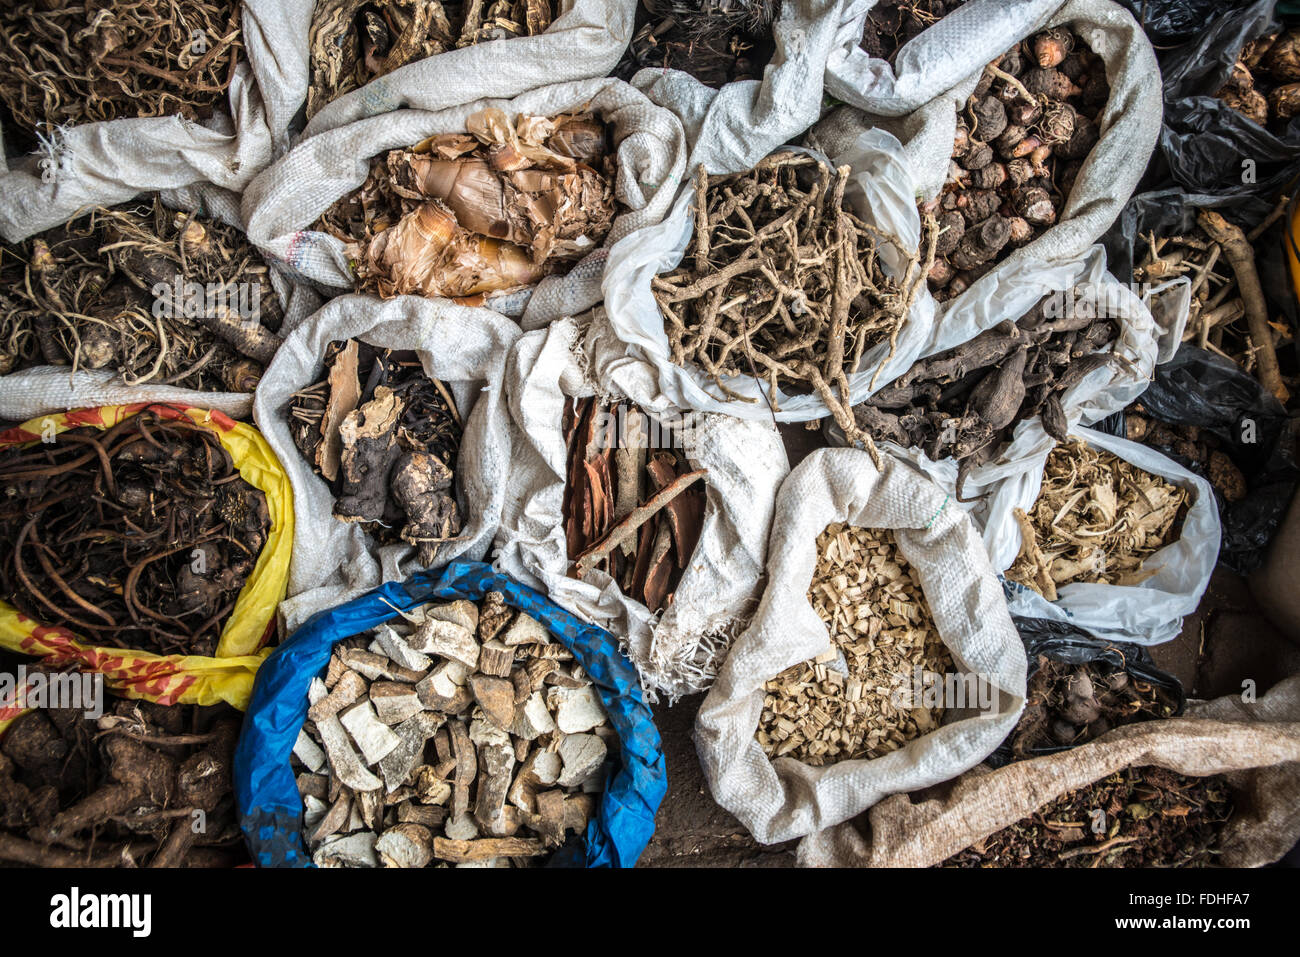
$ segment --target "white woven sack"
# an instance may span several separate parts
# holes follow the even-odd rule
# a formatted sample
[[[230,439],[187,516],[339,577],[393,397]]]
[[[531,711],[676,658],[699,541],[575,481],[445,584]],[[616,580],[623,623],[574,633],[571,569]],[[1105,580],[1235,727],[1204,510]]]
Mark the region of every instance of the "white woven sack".
[[[1195,611],[1216,564],[1221,536],[1219,516],[1213,492],[1207,481],[1147,446],[1082,427],[1070,430],[1093,448],[1107,451],[1192,493],[1180,537],[1147,559],[1143,567],[1157,574],[1136,586],[1072,583],[1058,589],[1058,601],[1050,602],[1026,586],[1008,582],[1009,606],[1015,615],[1068,621],[1104,639],[1155,645],[1178,636],[1183,616]],[[1019,555],[1022,538],[1011,511],[1018,507],[1030,513],[1040,491],[1046,458],[1056,443],[1033,421],[1022,428],[998,466],[983,471],[980,478],[991,485],[983,536],[992,564],[1001,575]]]
[[[986,298],[1031,262],[1077,259],[1113,224],[1144,173],[1161,125],[1162,109],[1160,75],[1151,44],[1132,16],[1113,0],[1069,0],[1050,17],[1046,26],[1067,25],[1079,33],[1106,64],[1111,94],[1100,121],[1101,137],[1084,164],[1056,225],[1000,262],[962,294],[939,305],[939,325],[968,298]],[[847,106],[834,110],[812,130],[822,148],[831,153],[854,141],[864,129],[879,127],[898,136],[917,184],[917,198],[928,200],[939,194],[948,175],[957,117],[981,76],[981,68],[957,85],[901,119],[873,116]],[[1035,30],[998,37],[980,61],[986,64]]]
[[[878,472],[865,452],[849,449],[816,450],[794,470],[779,492],[776,518],[769,546],[768,583],[753,622],[735,643],[696,719],[696,747],[714,800],[737,817],[761,843],[775,843],[812,834],[852,818],[889,794],[919,789],[953,778],[986,758],[1012,729],[1023,709],[1026,686],[1026,655],[974,526],[940,489],[902,462],[885,456]],[[988,714],[952,713],[940,728],[883,757],[842,761],[817,768],[787,757],[769,760],[755,738],[768,679],[831,648],[826,628],[806,598],[817,560],[816,539],[828,524],[839,522],[894,531],[903,557],[916,568],[936,626],[959,671],[981,675],[997,692],[995,706]]]
[[[860,46],[865,20],[879,0],[852,0],[847,5],[828,60],[825,80],[827,92],[845,103],[872,114],[889,117],[906,115],[955,86],[992,60],[1010,45],[1010,39],[1035,34],[1064,0],[970,0],[905,44],[896,54],[894,65],[872,57]]]
[[[767,386],[745,376],[728,380],[728,388],[750,400],[724,399],[702,369],[673,364],[663,316],[650,290],[653,276],[674,269],[683,258],[694,229],[694,189],[689,186],[682,191],[668,216],[660,223],[627,236],[610,249],[604,280],[605,307],[614,331],[636,357],[647,361],[657,372],[658,380],[653,389],[678,408],[725,413],[740,418],[771,421],[773,414],[767,403]],[[845,193],[857,216],[898,237],[907,248],[915,249],[920,238],[920,220],[914,202],[913,183],[897,141],[886,132],[871,130],[830,161],[837,167],[848,164],[853,174]],[[923,284],[897,341],[893,358],[885,363],[890,350],[889,342],[880,343],[865,352],[859,372],[849,376],[852,401],[858,403],[869,394],[875,370],[884,364],[876,385],[881,388],[908,368],[920,356],[933,334],[935,303]],[[809,421],[830,414],[817,394],[790,396],[779,392],[775,418],[783,422]],[[880,258],[891,275],[902,267],[892,246],[880,246]],[[649,394],[629,394],[639,405],[652,400]]]
[[[364,183],[373,157],[392,149],[412,146],[435,134],[464,131],[467,117],[492,106],[512,116],[523,113],[549,116],[589,108],[613,125],[618,169],[614,195],[628,210],[616,218],[607,243],[662,219],[682,178],[687,150],[680,122],[668,111],[656,106],[625,82],[606,78],[549,85],[509,100],[480,99],[437,111],[402,109],[356,121],[303,140],[250,184],[243,196],[243,212],[250,238],[268,255],[287,264],[303,276],[337,293],[353,288],[354,278],[341,240],[309,228],[328,207]],[[583,262],[567,276],[546,278],[535,290],[558,308],[547,320],[583,311],[600,300],[599,270],[593,275]],[[494,297],[491,304],[496,311],[520,312],[530,296],[513,296],[514,311]],[[570,295],[553,292],[555,286],[566,287]]]
[[[0,235],[13,243],[72,218],[86,207],[121,203],[145,191],[182,187],[205,182],[239,193],[272,159],[274,151],[287,145],[288,123],[306,96],[305,63],[284,39],[307,31],[312,0],[244,0],[241,21],[244,51],[228,92],[228,113],[219,110],[205,125],[178,116],[117,120],[57,129],[46,149],[23,159],[0,178]]]
[[[374,346],[416,351],[426,373],[447,383],[465,425],[455,473],[457,500],[461,508],[462,535],[438,549],[435,566],[463,556],[475,560],[483,559],[500,519],[510,455],[502,393],[502,374],[509,349],[520,333],[516,325],[490,310],[408,296],[382,301],[369,296],[349,295],[332,300],[288,335],[260,384],[255,397],[254,418],[288,474],[294,491],[296,524],[287,599],[279,606],[286,630],[292,631],[319,608],[331,607],[387,581],[404,578],[416,570],[413,547],[405,544],[372,547],[359,524],[341,522],[333,516],[334,499],[326,482],[314,473],[292,439],[285,414],[292,394],[322,378],[325,350],[331,341],[358,338]]]
[[[700,541],[675,590],[672,603],[659,615],[622,594],[616,582],[597,570],[580,580],[568,577],[569,562],[561,508],[567,476],[562,416],[565,397],[623,397],[622,383],[638,374],[635,361],[626,358],[599,313],[583,322],[565,318],[518,340],[507,368],[506,388],[514,442],[505,508],[495,545],[496,563],[511,576],[542,589],[561,606],[626,639],[626,651],[640,672],[647,693],[677,697],[707,689],[732,637],[753,613],[765,560],[767,539],[778,488],[789,470],[782,442],[774,427],[713,414],[692,418],[682,444],[691,467],[708,469],[706,503]],[[642,409],[671,424],[677,420],[663,400]]]
[[[403,66],[333,101],[312,117],[303,133],[304,138],[375,115],[405,108],[434,112],[484,99],[508,99],[540,86],[606,76],[616,65],[631,39],[638,0],[560,0],[560,16],[539,36],[496,40],[438,54]],[[306,31],[298,36],[305,71],[309,58],[309,36]],[[305,91],[310,75],[305,72],[301,81]]]

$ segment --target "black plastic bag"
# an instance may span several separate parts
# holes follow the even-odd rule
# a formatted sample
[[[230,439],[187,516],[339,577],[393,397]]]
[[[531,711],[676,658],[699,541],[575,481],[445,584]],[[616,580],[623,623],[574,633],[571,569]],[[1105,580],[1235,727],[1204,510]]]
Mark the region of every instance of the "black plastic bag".
[[[1136,644],[1100,640],[1082,629],[1063,621],[1036,618],[1012,617],[1028,656],[1028,677],[1032,678],[1036,671],[1040,654],[1060,663],[1075,665],[1099,662],[1110,666],[1111,671],[1124,670],[1133,678],[1166,689],[1175,700],[1176,708],[1171,717],[1178,717],[1185,711],[1186,695],[1181,683],[1175,676],[1156,667],[1146,647]],[[1011,763],[1015,758],[1011,743],[1015,731],[987,759],[988,764],[996,768]],[[1036,757],[1068,750],[1077,745],[1060,745],[1030,749],[1026,757]]]
[[[1275,195],[1300,171],[1300,116],[1292,119],[1283,136],[1276,136],[1216,99],[1244,44],[1282,26],[1274,11],[1278,0],[1257,0],[1245,7],[1227,11],[1204,26],[1195,41],[1168,53],[1162,61],[1164,116],[1160,137],[1161,150],[1173,181],[1194,193],[1245,198]],[[1241,216],[1242,225],[1252,225],[1259,220]]]
[[[1227,8],[1240,5],[1246,0],[1121,0],[1139,22],[1157,50],[1167,49],[1190,41],[1203,31],[1206,23]]]
[[[1300,476],[1293,433],[1283,406],[1254,378],[1229,361],[1185,343],[1171,361],[1156,368],[1154,380],[1138,400],[1150,417],[1174,425],[1193,425],[1217,437],[1247,481],[1246,497],[1230,504],[1215,490],[1223,530],[1219,562],[1239,574],[1246,575],[1261,564],[1264,554],[1288,508]],[[1108,418],[1099,428],[1122,437],[1125,433],[1123,412]],[[1158,450],[1201,475],[1204,469],[1166,448]]]

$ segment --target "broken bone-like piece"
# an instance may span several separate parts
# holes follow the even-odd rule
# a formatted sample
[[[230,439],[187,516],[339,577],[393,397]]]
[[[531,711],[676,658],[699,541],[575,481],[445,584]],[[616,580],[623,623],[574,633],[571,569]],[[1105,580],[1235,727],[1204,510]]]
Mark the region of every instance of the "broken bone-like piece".
[[[559,788],[538,793],[535,799],[536,812],[538,819],[538,831],[547,846],[557,846],[563,843],[565,832],[565,792]]]
[[[533,692],[524,702],[516,708],[514,721],[509,730],[511,734],[528,741],[532,741],[542,734],[547,734],[556,730],[557,725],[546,705],[542,692]]]
[[[479,608],[472,602],[464,599],[438,605],[426,605],[422,607],[426,619],[434,619],[454,623],[466,629],[472,635],[477,632],[479,620]]]
[[[384,801],[384,793],[382,789],[371,790],[354,794],[354,802],[361,821],[361,829],[378,833],[382,827],[385,806]]]
[[[349,669],[358,673],[371,681],[383,678],[392,678],[390,667],[391,661],[387,657],[361,648],[343,648],[338,653],[340,658]]]
[[[503,812],[515,762],[513,749],[508,743],[504,745],[490,744],[482,746],[478,753],[479,770],[475,808],[475,818],[483,832],[496,837],[504,836],[507,827]]]
[[[606,716],[596,689],[591,685],[575,690],[552,688],[548,693],[548,702],[554,712],[556,726],[565,734],[575,734],[587,731],[606,722]]]
[[[375,852],[376,834],[368,832],[357,832],[346,836],[331,839],[322,844],[313,854],[313,863],[318,867],[379,867],[379,861]]]
[[[379,720],[369,700],[365,700],[354,705],[339,715],[339,720],[355,741],[368,765],[375,766],[384,757],[400,745],[401,740],[393,730]]]
[[[426,743],[438,730],[445,720],[442,716],[427,712],[421,711],[393,729],[401,743],[379,761],[379,765],[386,789],[390,793],[405,784],[425,748]]]
[[[329,695],[329,689],[325,682],[318,677],[313,677],[309,683],[308,694],[309,705],[314,705]]]
[[[404,638],[386,624],[382,624],[374,630],[374,639],[369,647],[372,652],[385,655],[392,661],[404,668],[419,672],[427,671],[432,665],[431,659],[426,655],[412,648]]]
[[[367,769],[353,747],[352,740],[337,716],[330,716],[315,724],[328,759],[333,776],[345,786],[355,791],[365,791],[382,787],[382,782]]]
[[[292,753],[298,757],[311,772],[319,772],[325,764],[326,758],[324,751],[308,736],[305,730],[300,729]]]
[[[427,655],[436,655],[459,663],[471,672],[477,667],[480,650],[472,631],[457,623],[434,618],[430,618],[417,628],[406,642],[410,648]]]
[[[313,795],[303,795],[303,826],[310,830],[327,812],[328,806],[324,800]]]
[[[480,615],[477,636],[479,641],[483,642],[494,639],[510,622],[514,616],[514,610],[506,604],[503,592],[493,590],[485,594],[480,606]]]
[[[452,747],[456,762],[451,803],[451,817],[444,829],[446,834],[456,840],[466,840],[471,831],[477,836],[477,828],[469,813],[470,789],[477,775],[477,761],[475,749],[463,722],[452,721],[448,723]]]
[[[404,802],[398,806],[398,821],[404,823],[416,823],[431,829],[441,829],[447,813],[444,807],[413,802]]]
[[[509,729],[514,722],[515,712],[515,694],[513,684],[506,678],[480,674],[469,676],[468,683],[472,694],[488,720],[503,730]]]
[[[466,685],[467,669],[462,663],[448,660],[436,667],[430,674],[414,686],[422,703],[428,708],[448,714],[459,714],[474,700],[472,694]]]
[[[374,848],[383,867],[390,868],[421,868],[427,866],[432,859],[433,835],[427,827],[413,822],[401,822],[385,830],[376,842]]]
[[[511,742],[509,733],[490,721],[486,717],[478,716],[471,721],[469,731],[469,738],[476,747],[481,747],[487,744],[505,746],[510,746]]]
[[[429,805],[447,805],[454,791],[451,782],[439,775],[436,769],[428,765],[422,765],[413,772],[416,799],[419,803]]]
[[[334,716],[360,699],[366,693],[366,681],[356,672],[350,670],[343,673],[326,696],[309,707],[307,716],[311,720],[318,723],[327,717]]]
[[[434,838],[434,857],[454,863],[479,862],[494,858],[538,856],[546,852],[540,840],[519,838],[484,838],[476,840],[465,840]]]
[[[350,792],[344,791],[339,794],[326,813],[313,825],[309,825],[311,829],[309,841],[312,846],[316,845],[332,835],[344,829],[352,816],[352,800]]]
[[[478,669],[482,674],[504,678],[510,675],[514,659],[514,650],[497,640],[491,640],[481,645],[478,665]]]
[[[348,670],[346,666],[339,657],[337,653],[331,655],[325,676],[324,683],[327,689],[332,689],[341,676]]]
[[[369,687],[369,696],[379,720],[390,726],[398,725],[424,709],[414,686],[404,682],[376,681]]]
[[[562,770],[557,783],[562,787],[571,787],[579,785],[597,770],[603,763],[607,753],[605,744],[597,735],[585,733],[566,735],[557,749],[562,762]]]
[[[565,820],[565,830],[573,830],[581,833],[585,830],[590,819],[595,813],[596,800],[593,794],[568,795],[565,800],[564,810]]]
[[[500,637],[500,641],[505,645],[512,648],[522,645],[545,645],[551,642],[551,635],[542,624],[527,614],[520,612],[512,623]]]
[[[512,805],[529,812],[536,812],[535,794],[540,790],[555,785],[561,770],[561,760],[557,753],[536,748],[522,764],[506,797]]]

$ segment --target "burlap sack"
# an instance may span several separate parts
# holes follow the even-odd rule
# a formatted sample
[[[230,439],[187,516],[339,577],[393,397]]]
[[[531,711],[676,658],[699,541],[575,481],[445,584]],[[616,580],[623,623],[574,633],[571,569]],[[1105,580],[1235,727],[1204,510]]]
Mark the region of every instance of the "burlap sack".
[[[300,275],[337,293],[353,288],[354,281],[342,241],[309,227],[331,204],[365,182],[372,158],[394,148],[409,147],[437,133],[463,132],[467,116],[493,106],[512,116],[523,113],[551,116],[567,111],[590,109],[614,125],[618,170],[614,193],[627,210],[615,219],[607,244],[643,226],[658,222],[666,212],[683,174],[687,149],[680,122],[667,110],[656,106],[625,82],[606,78],[548,85],[511,99],[480,99],[439,110],[403,109],[365,118],[306,138],[247,186],[242,207],[250,238],[269,256],[287,264]],[[539,300],[530,318],[545,304],[544,321],[584,311],[600,301],[600,267],[592,268],[586,259],[566,276],[548,277],[525,297],[493,298],[492,305],[498,312],[520,313],[531,297]]]
[[[46,149],[25,158],[0,177],[0,235],[12,243],[68,220],[85,207],[120,203],[148,190],[184,187],[198,182],[240,192],[287,142],[288,124],[306,95],[305,62],[287,38],[306,33],[312,0],[244,0],[241,24],[244,53],[228,92],[228,106],[203,125],[178,116],[119,120],[57,129]]]
[[[1259,701],[1246,704],[1235,694],[1207,702],[1190,702],[1185,717],[1127,725],[1068,751],[1013,764],[993,772],[981,764],[930,798],[897,793],[870,809],[863,835],[853,821],[809,838],[799,846],[798,863],[807,866],[930,867],[1029,815],[1066,792],[1085,786],[1124,768],[1153,765],[1191,776],[1224,774],[1234,794],[1235,809],[1221,836],[1219,864],[1228,867],[1258,867],[1274,862],[1290,850],[1300,836],[1300,677],[1281,682]]]
[[[1100,120],[1101,138],[1084,164],[1056,225],[1008,256],[962,294],[939,306],[940,325],[965,299],[986,297],[1031,262],[1079,258],[1112,225],[1143,174],[1159,133],[1162,108],[1159,71],[1150,42],[1129,13],[1111,0],[1068,0],[1045,23],[1037,22],[1016,33],[989,35],[989,45],[978,58],[980,69],[912,113],[896,118],[869,115],[853,107],[841,107],[829,113],[812,131],[822,149],[832,154],[855,140],[864,128],[881,127],[899,138],[917,184],[917,198],[928,200],[939,194],[948,174],[958,111],[964,107],[982,73],[982,64],[992,61],[1016,42],[1046,26],[1068,25],[1081,35],[1105,63],[1112,93]]]
[[[889,794],[924,787],[956,777],[988,756],[1013,728],[1025,703],[1026,656],[974,526],[943,492],[904,463],[886,456],[878,472],[865,452],[849,449],[817,450],[795,469],[780,490],[769,548],[767,586],[752,624],[736,641],[696,719],[696,747],[714,800],[739,818],[759,842],[773,843],[812,834],[850,819]],[[943,726],[882,757],[814,767],[789,758],[768,759],[755,738],[764,698],[763,683],[788,668],[824,652],[831,646],[827,630],[806,598],[817,559],[816,539],[828,524],[838,522],[894,531],[903,557],[917,570],[937,628],[959,672],[978,675],[997,691],[993,708],[985,713],[949,713]]]
[[[564,399],[598,395],[613,399],[625,394],[620,385],[637,376],[653,378],[653,369],[626,358],[599,312],[581,322],[566,318],[522,338],[515,346],[506,373],[508,412],[514,426],[509,485],[500,531],[494,544],[497,565],[513,577],[542,589],[561,606],[626,639],[626,651],[638,669],[647,692],[675,697],[704,690],[711,683],[726,648],[755,609],[777,489],[789,471],[784,448],[774,426],[716,415],[691,416],[679,436],[691,467],[708,469],[706,507],[700,540],[668,606],[660,615],[622,594],[617,584],[601,572],[592,572],[582,580],[568,577],[569,562],[561,509],[566,477],[566,450],[561,425]],[[679,418],[664,401],[644,410],[672,427]]]
[[[363,295],[337,297],[291,331],[258,387],[254,407],[255,420],[288,474],[293,486],[297,519],[287,598],[279,607],[284,626],[290,632],[321,607],[332,607],[389,580],[404,579],[420,567],[414,563],[414,549],[405,543],[374,548],[359,525],[338,521],[333,515],[334,499],[326,482],[314,473],[291,438],[285,412],[292,394],[322,378],[325,349],[331,341],[356,337],[375,346],[416,351],[427,374],[441,379],[450,388],[465,426],[456,469],[456,494],[462,517],[462,535],[439,548],[433,565],[439,566],[458,557],[481,560],[499,523],[510,456],[502,394],[502,375],[508,351],[520,334],[517,326],[494,312],[409,296],[382,301]]]

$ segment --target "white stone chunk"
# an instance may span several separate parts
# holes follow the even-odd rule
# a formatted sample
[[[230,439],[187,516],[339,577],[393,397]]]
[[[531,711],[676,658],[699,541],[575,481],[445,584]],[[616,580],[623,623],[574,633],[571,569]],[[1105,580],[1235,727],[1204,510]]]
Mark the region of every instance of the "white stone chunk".
[[[441,657],[458,662],[471,672],[477,667],[479,652],[479,646],[472,631],[457,623],[431,618],[419,626],[407,640],[409,647],[418,652]]]
[[[387,625],[380,625],[374,632],[374,637],[369,650],[378,654],[383,654],[393,661],[405,668],[422,672],[428,670],[433,665],[430,658],[412,648],[405,639]]]
[[[339,720],[352,737],[368,765],[374,766],[385,756],[399,746],[401,740],[394,731],[379,720],[369,699],[356,704],[340,714]]]
[[[509,647],[513,647],[524,644],[548,644],[552,641],[550,634],[540,622],[521,611],[502,635],[498,636],[498,640]]]
[[[589,685],[579,689],[552,688],[549,694],[549,700],[555,715],[555,724],[564,734],[575,734],[587,731],[606,722],[606,716],[595,688]]]
[[[313,862],[319,867],[366,867],[375,868],[380,865],[375,849],[377,837],[373,832],[357,832],[348,835],[327,840],[313,853]]]
[[[466,629],[472,634],[476,633],[479,619],[479,610],[476,604],[467,600],[458,600],[447,604],[422,606],[425,614],[426,619],[435,619],[454,623]]]
[[[515,721],[510,730],[512,734],[530,741],[543,734],[550,733],[556,729],[556,724],[547,706],[543,693],[539,691],[531,694],[516,711]]]
[[[562,763],[562,770],[557,782],[562,787],[570,787],[579,785],[604,763],[607,751],[604,743],[597,735],[580,733],[566,736],[559,744],[558,753]]]
[[[302,728],[300,730],[292,752],[297,756],[310,771],[319,772],[325,766],[326,757],[324,752]]]
[[[337,716],[331,716],[317,722],[317,730],[325,749],[332,772],[343,784],[355,791],[366,791],[381,787],[383,783],[365,767],[352,745],[351,739]]]

